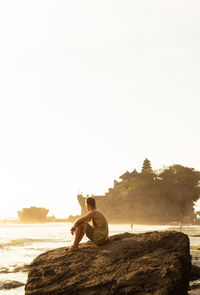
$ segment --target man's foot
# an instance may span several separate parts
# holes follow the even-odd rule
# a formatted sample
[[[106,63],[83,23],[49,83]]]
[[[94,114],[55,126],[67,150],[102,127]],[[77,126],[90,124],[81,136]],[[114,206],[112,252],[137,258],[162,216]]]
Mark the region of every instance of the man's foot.
[[[73,246],[71,246],[67,248],[64,249],[68,252],[70,252],[75,251],[79,249],[79,246],[71,245]]]

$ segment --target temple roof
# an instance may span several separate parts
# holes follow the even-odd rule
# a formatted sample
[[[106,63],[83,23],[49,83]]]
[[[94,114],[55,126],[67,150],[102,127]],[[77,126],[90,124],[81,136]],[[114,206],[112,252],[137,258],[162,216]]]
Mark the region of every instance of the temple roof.
[[[118,178],[122,179],[127,179],[130,175],[129,171],[126,172]]]
[[[139,174],[135,168],[130,174],[132,176],[137,176]]]

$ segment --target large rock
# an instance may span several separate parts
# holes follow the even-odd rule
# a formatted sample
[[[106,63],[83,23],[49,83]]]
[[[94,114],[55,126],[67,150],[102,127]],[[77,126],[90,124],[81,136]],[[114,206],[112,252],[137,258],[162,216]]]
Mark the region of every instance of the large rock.
[[[189,237],[182,233],[166,231],[167,232],[151,232],[137,235],[126,233],[119,235],[112,236],[107,243],[102,246],[97,247],[90,242],[81,245],[78,251],[67,253],[64,248],[61,248],[49,251],[37,257],[31,264],[25,291],[25,295],[80,295],[105,295],[112,294],[165,295],[183,295],[187,294],[189,283],[191,260],[189,250]]]

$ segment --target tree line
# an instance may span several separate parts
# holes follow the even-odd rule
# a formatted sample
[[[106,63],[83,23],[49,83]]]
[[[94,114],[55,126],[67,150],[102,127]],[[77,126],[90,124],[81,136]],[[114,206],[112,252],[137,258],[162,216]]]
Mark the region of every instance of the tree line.
[[[155,171],[154,172],[151,166],[151,162],[146,158],[143,163],[141,172],[137,172],[136,169],[131,172],[128,171],[119,177],[119,181],[114,180],[114,185],[105,195],[111,199],[119,197],[122,198],[127,198],[127,200],[132,201],[133,213],[135,209],[135,214],[140,214],[143,209],[145,214],[151,216],[159,216],[171,221],[173,220],[187,222],[194,222],[197,216],[194,211],[194,203],[200,198],[200,172],[195,170],[194,168],[190,168],[177,164]]]

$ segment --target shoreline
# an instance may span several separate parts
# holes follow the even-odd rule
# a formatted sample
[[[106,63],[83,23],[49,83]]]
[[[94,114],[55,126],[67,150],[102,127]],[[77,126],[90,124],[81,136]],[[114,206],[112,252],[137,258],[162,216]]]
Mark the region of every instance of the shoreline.
[[[24,224],[22,225],[28,224],[26,225],[35,224],[40,224],[59,223],[72,223],[76,222],[68,219],[69,218],[64,219],[60,218],[61,219],[49,220],[33,222],[20,222],[20,220],[16,219],[0,219],[0,224]],[[110,226],[111,225],[129,225],[134,227],[134,225],[153,226],[173,226],[178,227],[180,226],[179,222],[161,223],[156,222],[152,223],[147,223],[143,222],[139,223],[129,222],[108,222]],[[182,223],[181,226],[200,226],[200,223]]]
[[[33,224],[41,224],[56,223],[64,223],[71,222],[66,219],[58,219],[50,221],[47,220],[43,221],[39,222],[41,221],[33,222],[20,222],[20,220],[16,219],[11,220],[9,219],[1,219],[0,222],[0,224],[28,224],[26,225]]]
[[[29,245],[34,245],[34,249],[39,251],[34,252],[32,261],[20,260],[19,266],[16,262],[16,268],[29,264],[35,259],[35,254],[37,258],[37,256],[50,250],[56,248],[62,247],[70,244],[71,236],[69,232],[70,227],[72,223],[51,223],[47,223],[42,225],[38,224],[28,224],[14,225],[13,224],[13,229],[20,230],[16,237],[14,236],[10,237],[10,241],[6,241],[5,247],[5,251],[10,255],[11,251],[17,251],[17,256],[20,248],[23,250],[23,247]],[[146,231],[144,232],[169,230],[172,231],[178,231],[178,227],[168,224],[169,229],[156,227],[152,230],[150,225],[145,228],[145,227],[138,225],[133,226],[133,231],[131,231],[130,223],[126,224],[111,224],[110,231],[110,235],[123,233],[128,232],[135,234],[137,236],[138,233],[144,230]],[[200,266],[200,263],[198,246],[200,246],[200,236],[198,235],[200,228],[197,224],[197,226],[186,225],[182,227],[182,231],[188,235],[191,240],[190,247],[190,252],[192,256],[194,264]],[[30,232],[32,225],[34,229],[33,234],[31,237],[24,235],[23,237],[20,233]],[[1,229],[7,234],[7,228],[12,228],[12,225],[2,224]],[[15,271],[12,273],[13,279],[21,281],[18,276],[14,277],[15,273],[18,275]],[[194,290],[190,290],[190,295],[195,295]],[[12,274],[10,273],[6,275],[9,277]],[[9,265],[14,264],[12,260]],[[27,272],[20,274],[24,276]],[[14,288],[12,295],[15,295]],[[55,238],[55,233],[59,235]],[[9,229],[11,235],[13,232]],[[191,280],[191,288],[193,284]],[[193,283],[198,283],[198,280]],[[60,233],[64,233],[61,236]],[[4,276],[7,274],[1,274]],[[60,228],[62,229],[60,232]]]

